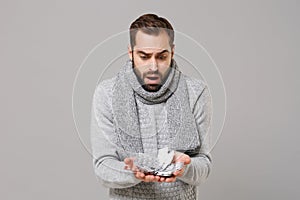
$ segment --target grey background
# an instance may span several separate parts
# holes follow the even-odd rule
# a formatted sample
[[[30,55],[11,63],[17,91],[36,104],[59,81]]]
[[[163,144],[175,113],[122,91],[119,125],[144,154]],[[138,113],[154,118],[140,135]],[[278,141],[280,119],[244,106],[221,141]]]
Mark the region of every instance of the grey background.
[[[227,95],[227,116],[222,136],[213,151],[213,169],[208,181],[199,188],[202,199],[296,199],[300,197],[298,184],[300,180],[298,170],[300,166],[299,157],[300,149],[298,145],[299,137],[299,78],[299,18],[299,1],[202,1],[189,3],[180,1],[31,1],[0,1],[0,44],[1,130],[1,144],[0,199],[107,199],[107,192],[95,179],[90,156],[81,144],[76,132],[72,116],[71,98],[73,82],[79,66],[89,51],[97,44],[113,34],[127,29],[131,21],[143,13],[153,12],[168,18],[176,30],[187,33],[205,46],[212,56],[220,69],[225,83]]]

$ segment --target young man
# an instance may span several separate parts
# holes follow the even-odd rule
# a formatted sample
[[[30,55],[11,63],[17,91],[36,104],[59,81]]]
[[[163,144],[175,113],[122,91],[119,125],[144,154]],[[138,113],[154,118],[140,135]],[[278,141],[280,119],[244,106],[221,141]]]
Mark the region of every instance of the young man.
[[[96,175],[100,182],[110,188],[110,199],[197,199],[197,186],[208,177],[211,166],[211,159],[209,143],[210,136],[208,132],[211,115],[211,98],[207,87],[202,81],[187,76],[181,73],[174,59],[174,32],[170,23],[165,19],[153,14],[146,14],[141,16],[130,25],[130,45],[128,49],[129,59],[115,77],[101,82],[97,87],[94,94],[92,109],[91,130],[91,139],[93,154],[93,162]],[[175,151],[172,163],[182,163],[183,167],[173,172],[172,176],[166,177],[143,172],[136,164],[135,160],[139,155],[144,154],[155,157],[160,149],[166,148]]]

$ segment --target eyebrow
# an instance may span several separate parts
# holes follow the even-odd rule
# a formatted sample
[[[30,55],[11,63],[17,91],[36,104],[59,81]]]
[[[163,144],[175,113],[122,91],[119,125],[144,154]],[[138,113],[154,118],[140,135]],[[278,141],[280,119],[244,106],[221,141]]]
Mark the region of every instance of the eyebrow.
[[[138,54],[152,55],[152,53],[147,53],[143,51],[139,50],[138,49],[137,54]],[[158,54],[162,54],[166,52],[170,52],[166,49],[163,50],[163,51],[156,53]]]

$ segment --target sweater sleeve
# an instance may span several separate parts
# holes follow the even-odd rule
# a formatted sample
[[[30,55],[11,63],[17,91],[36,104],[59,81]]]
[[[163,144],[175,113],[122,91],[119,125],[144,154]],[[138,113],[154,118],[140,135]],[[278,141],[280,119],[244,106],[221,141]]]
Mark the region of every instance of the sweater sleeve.
[[[124,169],[124,162],[119,159],[118,153],[116,148],[111,139],[114,134],[111,106],[109,102],[111,101],[105,88],[99,84],[95,91],[93,98],[91,113],[91,121],[90,126],[93,163],[94,170],[97,178],[104,186],[111,188],[124,188],[133,186],[139,183],[141,181],[136,178],[132,172]]]
[[[195,120],[197,125],[197,129],[200,137],[201,145],[199,153],[192,157],[191,158],[191,162],[186,168],[182,176],[177,178],[191,185],[198,185],[205,181],[210,173],[211,167],[210,141],[211,139],[209,132],[211,117],[212,110],[211,105],[212,105],[211,100],[211,96],[206,85],[197,99],[193,109]]]

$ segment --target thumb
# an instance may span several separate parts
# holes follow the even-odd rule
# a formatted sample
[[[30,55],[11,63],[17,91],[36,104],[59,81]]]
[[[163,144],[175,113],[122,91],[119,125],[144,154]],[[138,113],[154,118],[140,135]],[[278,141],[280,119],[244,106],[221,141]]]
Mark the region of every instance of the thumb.
[[[191,163],[191,159],[187,154],[184,162],[185,166],[186,165]]]
[[[175,162],[183,162],[184,164],[185,165],[190,164],[191,160],[191,158],[187,155],[183,153],[177,153],[176,157]]]
[[[124,162],[128,167],[132,168],[133,166],[133,159],[131,158],[126,158],[125,157]]]

